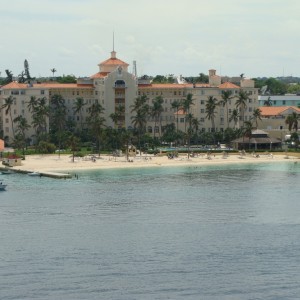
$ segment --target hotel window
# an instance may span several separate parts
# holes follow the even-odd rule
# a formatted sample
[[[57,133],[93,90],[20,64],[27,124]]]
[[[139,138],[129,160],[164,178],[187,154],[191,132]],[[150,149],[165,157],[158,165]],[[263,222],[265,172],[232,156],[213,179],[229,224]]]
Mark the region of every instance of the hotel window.
[[[79,95],[79,91],[77,91],[77,95]]]
[[[178,92],[174,91],[174,95],[177,95],[177,93]]]
[[[202,101],[201,99],[200,104],[204,105],[205,104],[203,99]]]
[[[180,118],[180,123],[184,123],[184,118]]]
[[[205,113],[205,110],[203,109],[200,110],[201,113]]]
[[[14,114],[16,115],[17,114],[17,110],[14,110]]]
[[[7,127],[5,127],[5,132],[8,133],[9,132],[9,128]]]
[[[41,90],[41,94],[44,95],[45,93],[45,91],[43,90]]]
[[[205,91],[203,89],[201,92],[201,95],[205,95]]]
[[[283,105],[286,105],[286,101],[284,99],[282,102]]]
[[[204,118],[200,118],[200,122],[204,122]]]
[[[23,108],[22,113],[23,116],[25,114],[25,110]]]
[[[5,120],[5,123],[9,123],[9,119],[7,117]]]

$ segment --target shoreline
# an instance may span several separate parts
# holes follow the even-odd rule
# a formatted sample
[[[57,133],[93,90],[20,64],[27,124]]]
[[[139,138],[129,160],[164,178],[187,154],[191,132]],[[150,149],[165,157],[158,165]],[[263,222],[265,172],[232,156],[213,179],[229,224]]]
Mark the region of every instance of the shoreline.
[[[96,157],[75,158],[74,163],[72,160],[72,156],[66,154],[59,157],[56,155],[30,155],[23,161],[21,166],[16,166],[11,168],[12,170],[24,172],[51,172],[55,173],[64,172],[70,172],[92,170],[113,169],[134,168],[174,166],[203,166],[216,165],[233,164],[250,163],[283,162],[292,161],[297,162],[300,158],[292,155],[283,155],[261,154],[257,157],[248,153],[243,155],[235,154],[231,154],[226,157],[221,154],[203,155],[187,158],[187,155],[181,155],[177,158],[170,159],[166,156],[158,156],[146,155],[129,158],[130,162],[126,160],[125,156],[119,157],[115,157],[107,155],[95,156]]]

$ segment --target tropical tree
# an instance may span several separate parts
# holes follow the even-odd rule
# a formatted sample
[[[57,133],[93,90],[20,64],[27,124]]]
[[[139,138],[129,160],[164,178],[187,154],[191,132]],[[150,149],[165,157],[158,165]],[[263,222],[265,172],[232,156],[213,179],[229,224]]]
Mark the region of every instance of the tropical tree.
[[[147,96],[143,95],[141,96],[136,98],[133,105],[131,106],[132,108],[131,112],[136,114],[131,117],[132,123],[134,127],[137,131],[138,136],[138,140],[140,151],[141,149],[141,136],[146,130],[147,119],[149,111],[149,106],[147,103],[148,99]]]
[[[208,96],[205,107],[206,107],[206,118],[209,120],[211,120],[212,127],[212,131],[215,132],[215,118],[216,110],[215,112],[217,105],[217,100],[216,98],[212,96]]]
[[[236,106],[240,111],[240,116],[244,126],[245,119],[244,114],[245,116],[245,111],[247,106],[247,102],[249,98],[247,92],[243,91],[245,90],[240,90],[235,104]]]
[[[58,141],[59,152],[58,152],[60,157],[60,152],[62,144],[62,139],[64,135],[64,131],[66,123],[66,110],[65,101],[64,99],[61,95],[55,94],[50,98],[51,108],[50,119],[52,132],[57,139]]]
[[[54,79],[54,73],[58,71],[54,68],[50,69],[51,73],[52,71],[53,77]]]
[[[267,100],[264,101],[264,106],[268,106],[268,107],[272,106],[272,101],[270,95]]]
[[[100,157],[100,146],[102,133],[105,120],[102,116],[104,112],[104,108],[98,103],[94,103],[89,109],[89,115],[87,119],[90,129],[92,133],[95,137],[97,142],[98,154]]]
[[[296,132],[297,132],[298,128],[298,116],[296,112],[293,112],[293,113],[287,116],[285,120],[285,124],[289,125],[288,126],[288,129],[291,133],[292,129]]]
[[[0,109],[2,112],[3,108],[5,111],[5,115],[9,115],[10,117],[12,130],[13,136],[14,139],[15,134],[13,121],[12,114],[12,107],[14,104],[15,99],[11,96],[8,97],[4,99],[4,103],[1,107]]]
[[[154,99],[153,100],[153,105],[154,106],[150,107],[150,111],[151,115],[154,119],[155,123],[154,130],[154,137],[155,139],[156,127],[158,121],[160,124],[159,134],[161,134],[161,115],[163,111],[163,105],[162,105],[164,101],[162,97],[163,96],[158,96]]]
[[[81,133],[83,130],[83,121],[82,112],[83,108],[86,104],[83,98],[81,97],[77,97],[73,108],[75,116],[77,114],[79,114],[81,127]]]
[[[229,122],[233,121],[234,123],[234,127],[236,130],[239,119],[239,114],[238,109],[233,109],[231,114],[229,118]]]
[[[14,119],[13,122],[17,124],[16,130],[16,134],[15,141],[23,150],[23,155],[25,155],[26,139],[26,132],[30,127],[30,126],[27,121],[27,119],[20,115]]]
[[[189,124],[188,130],[189,129],[191,132],[191,123],[189,123],[189,121],[190,115],[189,117],[191,106],[195,104],[194,103],[193,94],[189,93],[186,96],[186,98],[182,99],[182,107],[185,113],[185,136],[187,132],[187,130],[186,125]]]
[[[182,106],[182,101],[178,100],[174,100],[171,104],[171,107],[176,110],[176,128],[177,138],[178,136],[178,121],[179,123],[178,116],[179,110]]]
[[[67,144],[70,148],[72,153],[72,160],[74,163],[75,157],[75,152],[77,151],[80,140],[78,137],[73,134],[72,135],[71,134],[67,140]]]
[[[259,108],[255,108],[257,109],[254,109],[252,117],[255,123],[256,127],[257,130],[258,127],[258,120],[261,120],[262,116],[261,111]]]
[[[298,149],[299,145],[299,136],[297,132],[296,131],[292,133],[290,138],[291,142],[295,145],[296,150]]]
[[[242,133],[243,131],[243,139],[244,141],[244,137],[248,137],[249,139],[249,150],[250,148],[250,140],[252,136],[252,132],[254,128],[252,122],[250,121],[245,121],[244,124],[243,129]]]
[[[234,98],[232,95],[232,91],[230,90],[227,90],[223,91],[221,96],[222,100],[218,103],[222,106],[225,107],[226,113],[227,129],[229,126],[229,117],[228,104],[230,101],[230,100]]]

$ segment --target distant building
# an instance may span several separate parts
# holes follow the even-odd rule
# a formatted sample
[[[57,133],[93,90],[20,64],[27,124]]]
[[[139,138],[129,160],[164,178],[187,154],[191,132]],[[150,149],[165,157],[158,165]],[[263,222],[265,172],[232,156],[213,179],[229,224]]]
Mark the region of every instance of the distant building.
[[[278,138],[283,140],[285,135],[289,134],[288,126],[285,122],[287,116],[292,114],[293,112],[297,113],[300,118],[300,108],[293,106],[283,106],[277,107],[269,106],[260,107],[261,115],[262,115],[261,120],[258,121],[258,128],[259,128],[267,132],[271,137]]]
[[[258,98],[258,103],[260,107],[265,106],[292,106],[299,107],[300,109],[300,95],[291,94],[287,94],[285,95],[259,95]]]
[[[251,136],[249,137],[242,137],[233,141],[232,144],[235,149],[244,150],[254,150],[252,151],[259,150],[272,150],[281,148],[282,143],[281,140],[269,136],[267,132],[260,130],[253,130]]]

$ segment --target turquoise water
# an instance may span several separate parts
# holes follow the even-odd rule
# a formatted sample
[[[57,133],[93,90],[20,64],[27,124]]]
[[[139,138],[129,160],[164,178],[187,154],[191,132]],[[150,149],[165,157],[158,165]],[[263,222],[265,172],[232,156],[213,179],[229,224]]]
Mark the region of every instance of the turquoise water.
[[[19,174],[9,175],[0,175],[2,180],[8,184],[7,192],[0,192],[0,299],[299,299],[300,291],[300,187],[300,163],[287,162],[283,163],[198,167],[179,167],[111,170],[79,172],[79,179],[62,180],[34,177]]]

